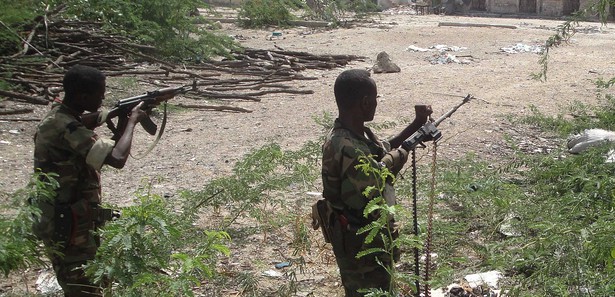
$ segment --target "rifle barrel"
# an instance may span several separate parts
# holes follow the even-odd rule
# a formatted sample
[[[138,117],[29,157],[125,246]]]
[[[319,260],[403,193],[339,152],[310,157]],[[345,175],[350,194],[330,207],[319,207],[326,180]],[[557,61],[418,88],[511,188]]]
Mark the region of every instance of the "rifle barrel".
[[[468,94],[463,100],[461,103],[455,106],[449,111],[436,120],[435,120],[433,124],[437,127],[442,121],[449,117],[461,107],[461,106],[470,101],[473,97],[471,94]]]

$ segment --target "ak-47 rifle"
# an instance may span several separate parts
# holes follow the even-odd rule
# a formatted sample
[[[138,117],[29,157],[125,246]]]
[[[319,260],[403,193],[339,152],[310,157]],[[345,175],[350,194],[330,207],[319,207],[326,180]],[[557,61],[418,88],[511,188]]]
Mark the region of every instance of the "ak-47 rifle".
[[[442,134],[436,127],[444,120],[449,117],[460,107],[471,100],[473,97],[472,95],[468,94],[463,100],[462,102],[454,107],[435,121],[429,121],[420,128],[406,140],[401,145],[405,150],[409,151],[415,149],[417,145],[425,147],[426,146],[422,143],[426,141],[431,141],[436,142],[442,138]]]
[[[180,94],[183,94],[189,91],[193,91],[198,88],[195,80],[192,85],[187,85],[179,87],[169,87],[147,92],[144,94],[124,99],[119,100],[111,110],[109,111],[104,120],[107,124],[108,128],[114,133],[113,139],[116,140],[120,137],[123,127],[116,127],[112,120],[113,118],[130,113],[133,108],[140,103],[144,102],[142,109],[146,111],[149,114],[153,108]],[[150,117],[148,117],[140,121],[141,126],[151,135],[155,135],[158,128],[156,124],[152,121]],[[163,125],[166,121],[166,108],[165,110]],[[118,126],[123,123],[118,121]],[[163,126],[161,130],[162,133]]]

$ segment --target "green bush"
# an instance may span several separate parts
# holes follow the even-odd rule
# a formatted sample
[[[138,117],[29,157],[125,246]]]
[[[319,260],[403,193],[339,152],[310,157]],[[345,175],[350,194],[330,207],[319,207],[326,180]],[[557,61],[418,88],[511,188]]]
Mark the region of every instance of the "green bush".
[[[31,231],[32,224],[37,216],[40,216],[40,210],[27,203],[28,199],[38,199],[45,200],[52,199],[55,195],[54,190],[58,185],[54,178],[58,175],[50,174],[48,175],[38,172],[31,176],[30,182],[28,186],[10,195],[6,194],[1,196],[9,197],[10,203],[0,205],[0,270],[6,276],[12,272],[32,267],[38,267],[44,265],[45,251],[39,244],[38,240]]]
[[[0,21],[2,22],[0,25],[0,56],[8,56],[16,53],[22,50],[22,42],[20,37],[26,39],[28,35],[20,33],[30,31],[29,29],[32,25],[31,21],[40,13],[43,7],[36,1],[22,0],[14,1],[0,0],[0,7],[3,7],[0,11]]]
[[[148,193],[146,189],[137,195],[138,200],[136,204],[122,209],[122,217],[105,225],[100,231],[102,242],[95,259],[87,265],[86,272],[88,276],[98,283],[108,284],[104,291],[114,296],[194,296],[193,288],[200,285],[202,281],[215,278],[215,267],[219,256],[227,256],[230,252],[226,245],[231,239],[224,231],[208,231],[197,228],[195,223],[196,217],[195,211],[174,211],[174,204],[162,197]]]
[[[340,24],[345,19],[350,17],[361,18],[371,15],[374,13],[380,11],[377,5],[374,1],[368,0],[351,1],[343,0],[313,0],[307,13],[307,17],[314,19],[330,22],[336,25]]]
[[[288,0],[247,0],[242,3],[238,15],[238,20],[241,27],[248,28],[263,28],[273,26],[285,27],[290,25],[290,21],[294,19],[294,17],[288,7],[293,7],[292,2]]]
[[[121,34],[129,37],[140,43],[157,47],[160,56],[170,60],[186,59],[201,60],[217,55],[228,56],[230,50],[239,47],[230,37],[207,30],[204,26],[198,24],[206,21],[201,16],[190,16],[196,9],[205,7],[204,1],[195,0],[183,0],[173,1],[155,0],[133,1],[105,0],[92,1],[82,0],[70,0],[68,1],[56,1],[56,4],[67,4],[67,17],[88,21],[101,22],[106,30],[115,34]]]

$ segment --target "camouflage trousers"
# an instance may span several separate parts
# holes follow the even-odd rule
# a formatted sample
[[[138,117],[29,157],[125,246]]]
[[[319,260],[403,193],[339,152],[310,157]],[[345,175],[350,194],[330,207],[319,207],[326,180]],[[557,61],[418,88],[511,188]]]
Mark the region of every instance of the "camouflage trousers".
[[[40,219],[33,226],[33,231],[43,242],[46,248],[47,254],[53,266],[58,282],[62,288],[66,297],[97,296],[102,296],[100,287],[94,284],[86,277],[82,266],[89,260],[94,260],[101,239],[93,232],[96,227],[95,221],[87,215],[92,213],[86,209],[79,209],[88,206],[81,203],[77,203],[63,208],[50,203],[40,203],[39,207],[42,212]]]
[[[357,235],[355,231],[342,230],[338,221],[334,221],[332,236],[333,237],[331,241],[344,288],[346,297],[363,297],[365,294],[357,292],[359,289],[378,288],[384,291],[388,291],[390,287],[391,277],[389,273],[376,261],[376,257],[385,265],[389,267],[392,265],[390,257],[383,253],[375,254],[370,254],[357,259],[356,255],[361,251],[378,246],[378,243],[369,245],[364,244],[365,234]],[[396,260],[400,255],[396,255]]]

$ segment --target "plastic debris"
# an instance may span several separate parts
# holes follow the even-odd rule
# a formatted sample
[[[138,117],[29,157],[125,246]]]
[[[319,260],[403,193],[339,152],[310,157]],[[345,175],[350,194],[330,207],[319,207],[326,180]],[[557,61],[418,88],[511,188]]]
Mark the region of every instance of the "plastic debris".
[[[431,47],[430,48],[430,49],[434,49],[440,52],[449,51],[455,52],[459,52],[468,49],[465,47],[454,46],[440,45],[435,45]]]
[[[283,274],[277,271],[273,270],[267,270],[262,273],[262,275],[274,278],[279,278],[283,276]]]
[[[275,263],[275,268],[278,269],[282,269],[282,268],[291,266],[291,263],[289,262],[281,262],[276,264]]]
[[[433,51],[444,52],[459,52],[467,49],[467,47],[452,46],[444,45],[438,44],[440,45],[435,45],[431,46],[428,48],[423,48],[412,45],[406,48],[406,51],[423,52]]]
[[[422,52],[426,52],[431,51],[431,50],[427,48],[423,48],[412,45],[407,48],[406,47],[406,51]]]
[[[470,60],[465,59],[461,60],[459,60],[456,56],[446,52],[440,52],[440,53],[432,55],[432,56],[426,59],[432,64],[449,64],[453,63],[464,64],[469,64]]]
[[[58,282],[54,272],[49,270],[45,270],[40,273],[35,283],[37,291],[38,291],[43,295],[52,295],[58,293],[62,291],[62,289]]]
[[[491,288],[498,289],[497,284],[499,280],[503,277],[502,273],[498,271],[489,271],[487,272],[467,275],[463,278],[469,283],[469,286],[473,288],[483,285],[487,285]]]
[[[543,46],[535,45],[528,45],[520,43],[516,43],[518,44],[508,47],[502,47],[501,50],[502,52],[511,53],[509,54],[524,53],[526,52],[540,54],[544,51],[544,47]]]

